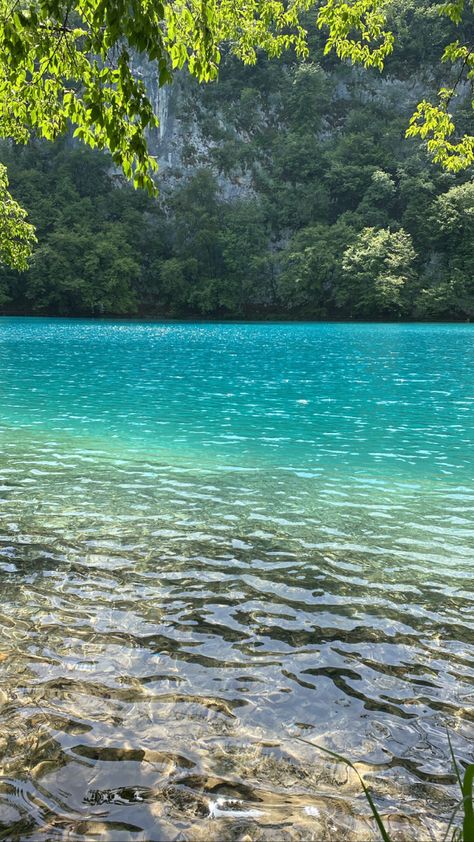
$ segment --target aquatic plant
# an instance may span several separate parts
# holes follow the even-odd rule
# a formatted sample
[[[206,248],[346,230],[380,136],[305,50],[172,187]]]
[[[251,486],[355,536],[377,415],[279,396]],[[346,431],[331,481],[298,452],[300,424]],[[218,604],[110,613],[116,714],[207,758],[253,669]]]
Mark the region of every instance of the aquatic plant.
[[[461,797],[453,810],[443,841],[447,842],[451,830],[451,842],[474,842],[474,808],[473,797],[474,775],[474,763],[469,764],[465,767],[463,777],[454,754],[449,733],[447,730],[448,742],[454,769],[461,793]],[[384,842],[392,842],[391,838],[369,790],[357,768],[353,762],[339,753],[300,737],[297,739],[319,750],[351,768],[356,774]],[[456,824],[456,818],[462,814],[462,824]]]
[[[462,807],[463,817],[462,827],[455,827],[452,836],[453,842],[472,842],[474,839],[474,816],[473,795],[474,773],[474,763],[468,764],[464,771],[464,776],[462,777],[453,751],[449,731],[447,733],[450,751],[456,776],[461,792],[462,797],[456,806],[451,818],[446,834],[446,839],[456,817]]]

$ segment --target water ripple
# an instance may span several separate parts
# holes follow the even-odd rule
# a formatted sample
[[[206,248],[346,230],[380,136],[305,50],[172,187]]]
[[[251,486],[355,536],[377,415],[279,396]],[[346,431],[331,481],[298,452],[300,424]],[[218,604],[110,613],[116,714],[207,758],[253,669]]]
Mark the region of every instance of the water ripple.
[[[0,574],[3,598],[0,608],[0,838],[82,840],[336,839],[365,840],[377,836],[354,772],[299,741],[300,736],[357,759],[395,839],[441,839],[456,793],[446,736],[448,725],[459,760],[471,759],[473,727],[474,628],[473,611],[474,486],[473,385],[474,333],[470,326],[228,325],[105,324],[25,319],[0,323]]]

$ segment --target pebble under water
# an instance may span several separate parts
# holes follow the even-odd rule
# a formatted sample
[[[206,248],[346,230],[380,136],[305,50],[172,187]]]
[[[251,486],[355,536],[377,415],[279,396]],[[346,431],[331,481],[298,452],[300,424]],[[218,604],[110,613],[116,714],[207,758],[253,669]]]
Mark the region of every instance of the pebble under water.
[[[379,837],[354,771],[299,740],[309,740],[356,760],[394,840],[441,840],[458,795],[446,735],[447,727],[459,762],[473,760],[474,703],[474,325],[243,324],[159,323],[9,318],[0,321],[0,839],[160,842],[164,840],[366,840]]]

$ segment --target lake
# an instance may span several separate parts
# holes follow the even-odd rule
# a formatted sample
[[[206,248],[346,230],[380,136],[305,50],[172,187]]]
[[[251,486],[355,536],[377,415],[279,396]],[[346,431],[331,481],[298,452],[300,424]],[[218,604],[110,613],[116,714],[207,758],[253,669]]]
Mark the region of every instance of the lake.
[[[472,759],[474,650],[474,325],[161,323],[3,318],[0,328],[0,838],[56,840],[364,840],[378,837],[354,772],[300,740],[309,740],[356,760],[392,833],[398,839],[441,839],[457,796],[446,732],[460,761]]]

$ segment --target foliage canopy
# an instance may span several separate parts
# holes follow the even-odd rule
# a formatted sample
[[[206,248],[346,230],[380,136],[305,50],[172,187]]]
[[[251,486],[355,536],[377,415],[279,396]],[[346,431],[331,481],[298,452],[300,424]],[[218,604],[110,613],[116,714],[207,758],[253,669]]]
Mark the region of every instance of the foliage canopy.
[[[13,198],[8,189],[9,184],[6,167],[0,163],[0,263],[14,266],[19,269],[26,269],[31,250],[36,240],[33,226],[26,221],[26,212]]]

